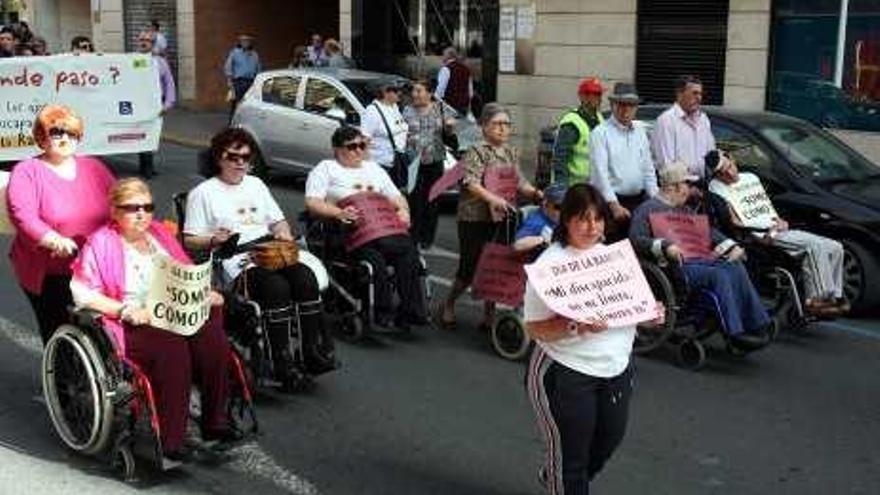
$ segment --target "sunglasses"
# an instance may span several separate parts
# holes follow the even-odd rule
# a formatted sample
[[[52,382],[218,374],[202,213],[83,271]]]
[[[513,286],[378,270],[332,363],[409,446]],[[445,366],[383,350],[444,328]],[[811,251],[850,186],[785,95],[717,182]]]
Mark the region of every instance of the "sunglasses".
[[[362,150],[360,151],[366,150],[368,146],[366,142],[362,141],[355,141],[357,142],[352,142],[344,144],[343,147],[349,151]]]
[[[240,153],[225,151],[223,155],[224,160],[225,159],[233,162],[248,163],[253,155],[249,153]]]
[[[92,46],[92,45],[87,43],[83,43],[83,44],[78,45],[78,48],[82,50],[91,50]]]
[[[147,213],[153,213],[155,209],[155,205],[152,203],[147,203],[141,204],[134,203],[130,204],[126,204],[118,205],[115,207],[126,213],[136,213],[140,211]]]
[[[76,139],[79,137],[74,133],[62,128],[51,128],[48,132],[49,137],[53,139],[60,139],[65,136],[72,139]]]

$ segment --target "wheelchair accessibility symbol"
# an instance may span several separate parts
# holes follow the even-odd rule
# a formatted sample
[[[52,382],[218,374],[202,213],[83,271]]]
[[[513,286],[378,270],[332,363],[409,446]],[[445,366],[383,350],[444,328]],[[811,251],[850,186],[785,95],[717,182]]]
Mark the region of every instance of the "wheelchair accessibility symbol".
[[[118,104],[118,110],[120,115],[133,115],[133,106],[131,101],[119,101]]]

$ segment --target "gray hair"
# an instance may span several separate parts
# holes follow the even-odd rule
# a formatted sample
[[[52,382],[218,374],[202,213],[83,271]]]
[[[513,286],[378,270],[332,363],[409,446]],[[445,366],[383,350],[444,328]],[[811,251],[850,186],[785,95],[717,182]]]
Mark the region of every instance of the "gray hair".
[[[510,112],[504,106],[499,103],[495,102],[491,102],[486,104],[483,108],[479,120],[479,124],[484,125],[490,121],[495,117],[500,114],[504,114],[510,117]]]
[[[455,58],[456,60],[459,56],[457,51],[455,47],[451,46],[449,46],[443,50],[443,58],[446,59]]]

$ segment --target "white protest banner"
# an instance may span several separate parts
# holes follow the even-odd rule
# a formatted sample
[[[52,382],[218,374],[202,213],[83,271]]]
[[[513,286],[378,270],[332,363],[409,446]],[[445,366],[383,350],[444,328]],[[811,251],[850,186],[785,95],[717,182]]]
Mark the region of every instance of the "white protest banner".
[[[710,186],[711,191],[721,196],[729,203],[744,226],[755,228],[768,228],[774,225],[775,221],[779,217],[759,178],[755,175],[750,173],[740,173],[738,181],[733,184],[725,184],[717,179],[713,180]]]
[[[37,155],[40,151],[34,144],[31,132],[35,118],[40,109],[47,104],[60,104],[70,107],[83,119],[84,135],[79,147],[80,153],[101,155],[157,150],[162,126],[161,109],[161,93],[157,70],[149,55],[133,54],[72,55],[68,54],[43,57],[16,57],[0,59],[0,160],[17,160]]]
[[[150,316],[150,325],[181,335],[188,336],[195,334],[207,320],[211,311],[209,294],[211,289],[211,261],[196,265],[183,264],[166,256],[159,256],[155,262],[151,284],[147,298],[147,306]]]
[[[658,315],[658,305],[628,239],[607,246],[599,245],[580,255],[561,260],[540,261],[525,266],[528,279],[544,303],[557,314],[579,322],[604,321],[610,328],[633,325],[655,319]]]

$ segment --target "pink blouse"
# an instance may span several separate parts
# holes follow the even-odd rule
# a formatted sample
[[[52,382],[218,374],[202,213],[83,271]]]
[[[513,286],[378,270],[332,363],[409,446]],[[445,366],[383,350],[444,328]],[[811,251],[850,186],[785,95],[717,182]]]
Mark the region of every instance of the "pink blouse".
[[[7,206],[10,219],[16,229],[16,234],[11,246],[10,257],[14,272],[19,282],[26,291],[35,294],[41,294],[44,277],[48,275],[69,275],[72,258],[54,258],[47,249],[39,246],[39,242],[48,231],[52,230],[65,237],[72,238],[81,248],[88,235],[110,220],[109,192],[116,178],[99,159],[89,156],[77,156],[76,160],[76,176],[72,179],[62,178],[38,158],[30,158],[17,163],[13,169],[7,189]]]

